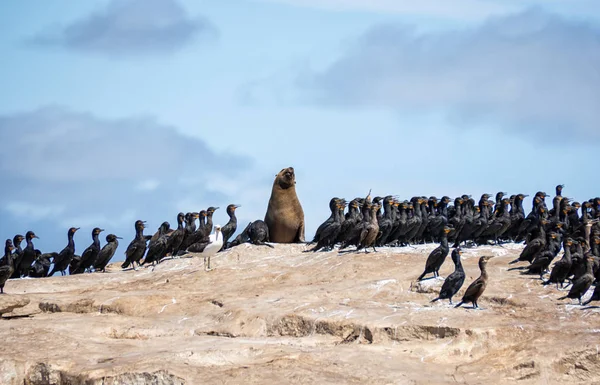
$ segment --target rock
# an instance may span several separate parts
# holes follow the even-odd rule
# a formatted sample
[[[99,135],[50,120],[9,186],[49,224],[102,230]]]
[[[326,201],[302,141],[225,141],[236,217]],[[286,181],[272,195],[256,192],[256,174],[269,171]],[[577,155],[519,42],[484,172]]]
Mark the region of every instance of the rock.
[[[78,385],[240,383],[248,384],[283,383],[353,384],[430,383],[458,383],[533,384],[549,379],[553,383],[600,383],[600,362],[596,349],[598,309],[582,309],[579,305],[557,306],[556,299],[565,294],[550,286],[541,286],[537,280],[507,270],[507,263],[517,257],[523,246],[468,248],[462,257],[466,275],[465,285],[453,299],[459,301],[467,285],[480,274],[476,263],[480,255],[498,254],[488,265],[490,282],[479,304],[484,310],[456,309],[445,300],[432,303],[444,279],[431,279],[416,283],[428,253],[437,245],[420,245],[414,248],[380,248],[377,252],[340,254],[336,252],[303,253],[307,245],[277,245],[273,248],[245,244],[215,255],[215,270],[205,273],[201,258],[168,259],[156,266],[126,271],[114,267],[111,272],[10,281],[11,291],[28,295],[0,295],[0,312],[12,312],[11,319],[0,320],[0,385],[67,384]],[[439,271],[444,278],[454,270],[451,263],[446,262]]]
[[[30,303],[30,299],[28,297],[20,296],[6,294],[4,295],[0,295],[0,316],[4,314],[11,313],[14,309],[21,308],[26,306]]]

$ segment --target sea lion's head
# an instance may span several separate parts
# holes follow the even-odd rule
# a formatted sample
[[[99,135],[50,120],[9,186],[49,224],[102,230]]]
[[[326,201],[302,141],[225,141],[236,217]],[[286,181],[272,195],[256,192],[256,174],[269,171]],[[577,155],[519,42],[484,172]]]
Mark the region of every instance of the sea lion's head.
[[[293,167],[289,167],[284,169],[283,169],[277,174],[275,182],[276,183],[283,189],[286,189],[291,187],[295,185],[296,184],[295,177],[294,169]]]

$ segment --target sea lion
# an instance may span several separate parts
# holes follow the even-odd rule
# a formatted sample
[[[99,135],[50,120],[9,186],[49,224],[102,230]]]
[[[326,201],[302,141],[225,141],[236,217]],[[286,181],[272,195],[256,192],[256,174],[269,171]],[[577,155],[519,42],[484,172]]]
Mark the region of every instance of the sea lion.
[[[305,243],[305,230],[304,213],[297,196],[295,187],[296,181],[293,167],[288,167],[280,171],[276,176],[274,181],[266,215],[265,216],[265,222],[269,230],[270,241],[276,243]]]

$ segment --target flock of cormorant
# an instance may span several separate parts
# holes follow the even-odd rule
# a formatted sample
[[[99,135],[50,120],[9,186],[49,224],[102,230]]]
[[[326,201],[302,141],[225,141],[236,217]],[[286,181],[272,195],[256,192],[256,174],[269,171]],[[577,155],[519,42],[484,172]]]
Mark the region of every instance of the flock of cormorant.
[[[540,191],[532,198],[532,210],[526,215],[522,204],[529,195],[519,194],[509,196],[499,191],[491,201],[491,194],[483,194],[477,203],[470,195],[463,195],[453,200],[447,196],[441,198],[421,196],[402,201],[391,195],[371,199],[371,193],[365,198],[356,198],[350,201],[335,197],[329,203],[331,214],[318,228],[311,243],[315,246],[305,251],[333,250],[337,244],[341,253],[348,252],[347,248],[354,246],[357,251],[386,246],[408,246],[415,244],[435,242],[440,244],[428,255],[423,273],[416,279],[421,282],[428,273],[438,278],[440,269],[450,251],[449,242],[453,242],[451,257],[456,269],[445,280],[438,296],[432,302],[442,299],[452,299],[464,284],[465,275],[461,262],[461,248],[510,242],[524,242],[525,246],[518,258],[510,263],[527,262],[525,266],[516,267],[508,270],[521,270],[521,274],[538,275],[544,285],[555,284],[562,289],[567,281],[571,288],[567,295],[561,298],[581,299],[592,285],[596,285],[592,296],[584,304],[600,299],[600,197],[580,203],[562,196],[563,185],[558,185],[550,210],[545,203],[547,194]],[[231,204],[226,208],[230,219],[224,227],[213,226],[213,214],[219,207],[177,215],[178,229],[171,229],[169,222],[163,222],[154,235],[144,235],[145,221],[135,221],[136,235],[127,248],[122,268],[159,263],[168,255],[177,257],[188,252],[200,253],[204,256],[206,269],[210,271],[210,257],[218,252],[245,242],[269,246],[269,229],[263,220],[252,221],[232,242],[228,242],[237,229],[236,209],[241,206]],[[104,271],[117,250],[119,237],[110,233],[106,238],[107,243],[101,248],[99,238],[102,228],[92,229],[92,243],[80,256],[75,254],[74,235],[80,228],[68,229],[68,244],[61,252],[44,253],[34,248],[33,239],[38,238],[33,231],[6,240],[4,257],[0,261],[0,294],[8,278],[51,276],[57,272],[73,274]],[[485,289],[488,277],[485,265],[492,256],[482,256],[479,261],[481,275],[467,289],[457,307],[465,303],[472,303],[474,308],[478,307],[477,301]],[[550,267],[562,249],[563,257]],[[26,248],[21,248],[22,240],[26,240]]]
[[[152,263],[157,264],[168,255],[177,257],[190,252],[200,253],[204,256],[206,269],[210,271],[210,257],[229,246],[228,241],[237,229],[237,220],[235,212],[239,205],[229,204],[226,210],[230,220],[223,226],[215,225],[213,235],[213,214],[219,207],[210,207],[199,212],[181,213],[177,215],[178,229],[171,229],[169,222],[163,222],[154,235],[144,235],[145,221],[137,220],[135,224],[136,236],[130,243],[125,252],[126,259],[121,266],[123,269]],[[74,235],[81,228],[71,227],[67,233],[68,244],[61,252],[42,253],[32,242],[39,237],[32,231],[28,231],[25,236],[18,234],[5,242],[5,252],[0,262],[0,293],[4,292],[5,282],[10,278],[30,277],[34,278],[49,277],[58,272],[65,276],[67,269],[71,275],[89,272],[105,272],[106,267],[115,254],[121,238],[112,233],[106,236],[106,243],[102,248],[99,238],[104,229],[96,228],[92,230],[92,244],[80,255],[76,254]],[[248,236],[244,238],[241,233],[236,240],[236,245],[255,238]],[[25,249],[20,247],[24,239],[26,243]],[[195,224],[199,219],[199,226]],[[247,230],[242,234],[248,234]],[[259,242],[264,241],[260,237]]]
[[[580,304],[582,297],[592,285],[596,284],[593,294],[583,305],[600,299],[600,198],[596,197],[582,203],[562,196],[563,185],[558,185],[552,203],[552,209],[548,209],[545,201],[547,194],[539,190],[533,198],[531,211],[526,215],[522,204],[529,195],[517,194],[509,197],[503,192],[498,192],[493,201],[490,194],[483,194],[477,203],[470,195],[463,195],[453,200],[446,195],[440,199],[433,197],[416,197],[402,201],[391,195],[380,197],[355,198],[348,203],[345,199],[332,198],[329,204],[331,216],[319,226],[311,243],[317,244],[308,251],[332,250],[337,243],[340,251],[354,245],[356,251],[385,246],[401,246],[438,241],[439,246],[430,253],[425,263],[425,270],[416,280],[421,281],[428,273],[437,278],[440,269],[450,251],[449,241],[453,242],[452,258],[456,270],[445,279],[438,297],[431,302],[443,299],[451,300],[464,284],[465,275],[460,259],[461,247],[493,244],[498,245],[508,242],[522,242],[526,245],[516,260],[510,263],[527,262],[526,266],[517,267],[508,270],[522,270],[522,274],[538,275],[544,285],[554,283],[562,287],[566,281],[572,286],[565,298],[578,299]],[[473,303],[474,309],[478,307],[477,301],[485,289],[488,277],[485,265],[492,256],[482,256],[479,261],[481,275],[469,286],[457,307],[465,303]],[[562,248],[564,252],[562,258],[550,267]]]

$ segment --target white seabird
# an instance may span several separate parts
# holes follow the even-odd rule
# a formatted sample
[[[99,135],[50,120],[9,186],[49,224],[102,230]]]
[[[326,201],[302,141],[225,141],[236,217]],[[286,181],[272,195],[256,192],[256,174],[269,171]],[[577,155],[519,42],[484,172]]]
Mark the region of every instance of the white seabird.
[[[223,244],[223,239],[221,231],[221,226],[216,224],[214,233],[209,236],[208,242],[202,250],[199,250],[200,254],[204,257],[205,270],[209,271],[211,270],[210,265],[210,258],[214,255],[222,248]]]

